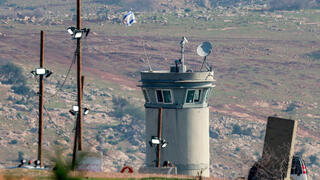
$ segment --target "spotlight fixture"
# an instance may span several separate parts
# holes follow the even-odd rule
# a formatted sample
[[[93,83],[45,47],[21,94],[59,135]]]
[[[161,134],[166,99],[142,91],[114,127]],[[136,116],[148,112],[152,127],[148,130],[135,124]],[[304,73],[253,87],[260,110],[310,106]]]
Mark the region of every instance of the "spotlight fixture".
[[[160,145],[162,149],[163,148],[166,148],[168,144],[168,142],[164,139],[160,139],[156,136],[152,136],[151,141],[149,141],[150,146],[152,147],[154,145]]]
[[[45,78],[46,77],[47,78],[53,74],[54,73],[48,70],[46,70]]]
[[[74,36],[75,39],[80,39],[82,37],[82,33],[84,33],[80,30],[76,30]]]
[[[72,114],[74,116],[78,113],[73,110],[69,110],[70,114]]]
[[[36,74],[38,75],[42,75],[46,74],[46,69],[42,68],[38,68],[37,70],[36,68]]]
[[[153,144],[157,144],[155,145],[160,144],[160,139],[158,137],[154,136],[153,136],[151,140],[152,145]]]
[[[88,108],[84,108],[83,113],[85,115],[87,115],[89,113],[89,109]]]
[[[71,27],[67,28],[68,33],[72,36],[73,36],[73,39],[81,39],[83,35],[84,33],[86,38],[87,37],[90,31],[90,29],[88,28],[81,29],[77,29],[74,27]]]
[[[78,112],[79,110],[79,106],[75,105],[73,105],[72,108],[73,111]]]
[[[162,148],[166,148],[168,144],[166,141],[167,140],[162,140],[161,142],[161,146]]]
[[[43,77],[43,75],[47,78],[53,74],[53,72],[45,69],[46,68],[38,68],[35,70],[31,71],[31,74],[35,75],[33,76],[42,75]]]
[[[76,28],[74,27],[70,27],[68,28],[67,29],[68,33],[71,35],[73,35]]]
[[[36,166],[39,166],[40,164],[40,160],[37,160],[34,162]]]

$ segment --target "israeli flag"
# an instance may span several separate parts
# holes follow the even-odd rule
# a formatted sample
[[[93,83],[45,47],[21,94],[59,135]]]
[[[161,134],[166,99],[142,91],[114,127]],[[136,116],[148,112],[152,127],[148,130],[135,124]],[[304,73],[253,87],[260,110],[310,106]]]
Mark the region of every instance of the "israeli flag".
[[[123,23],[127,25],[128,26],[130,26],[134,23],[136,23],[136,20],[133,12],[131,11],[129,11],[123,18]]]

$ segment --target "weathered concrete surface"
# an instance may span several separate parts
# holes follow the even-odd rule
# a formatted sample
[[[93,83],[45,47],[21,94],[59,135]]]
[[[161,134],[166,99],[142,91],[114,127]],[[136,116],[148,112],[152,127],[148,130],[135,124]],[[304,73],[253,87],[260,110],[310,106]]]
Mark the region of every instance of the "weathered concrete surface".
[[[297,121],[295,120],[286,119],[275,117],[269,117],[268,119],[266,132],[264,144],[263,153],[261,161],[262,166],[269,172],[267,176],[271,178],[272,175],[276,179],[281,179],[281,175],[286,180],[290,180],[290,174],[292,157],[294,152],[294,147],[296,135],[297,127]]]

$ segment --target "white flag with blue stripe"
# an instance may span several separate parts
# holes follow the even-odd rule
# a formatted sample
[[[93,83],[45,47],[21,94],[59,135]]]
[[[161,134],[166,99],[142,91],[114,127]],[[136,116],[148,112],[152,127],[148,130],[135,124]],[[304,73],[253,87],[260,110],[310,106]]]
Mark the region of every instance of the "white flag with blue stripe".
[[[130,26],[134,23],[136,23],[136,20],[133,12],[131,11],[129,11],[123,18],[123,23],[127,25],[128,26]]]

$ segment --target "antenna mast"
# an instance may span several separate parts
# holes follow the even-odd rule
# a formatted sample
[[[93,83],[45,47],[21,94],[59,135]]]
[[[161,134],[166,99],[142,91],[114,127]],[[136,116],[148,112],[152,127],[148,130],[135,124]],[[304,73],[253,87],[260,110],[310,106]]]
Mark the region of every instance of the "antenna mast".
[[[181,72],[185,72],[186,70],[186,68],[184,64],[184,47],[187,42],[188,44],[188,40],[186,39],[187,38],[183,36],[181,42],[180,41],[181,49],[181,56],[180,60],[182,68],[181,66]]]

